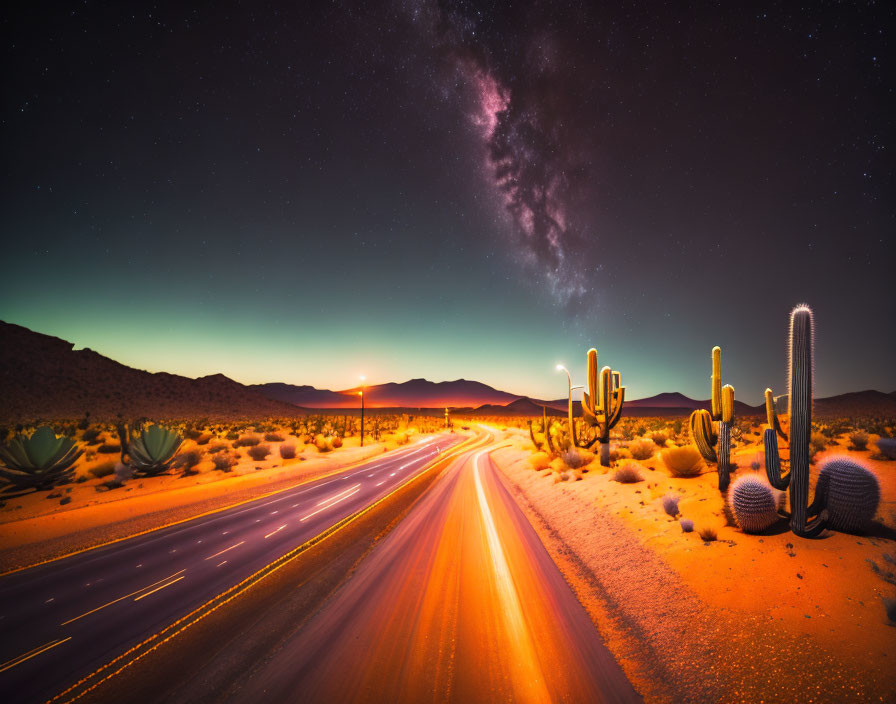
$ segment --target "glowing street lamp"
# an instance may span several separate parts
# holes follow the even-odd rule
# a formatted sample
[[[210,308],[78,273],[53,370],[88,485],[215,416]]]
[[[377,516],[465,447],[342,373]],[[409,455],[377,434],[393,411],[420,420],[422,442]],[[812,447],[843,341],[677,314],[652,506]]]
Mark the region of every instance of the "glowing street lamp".
[[[364,388],[365,376],[361,374],[360,378],[361,382],[361,389],[358,393],[360,400],[361,405],[360,426],[360,446],[363,447],[364,435]]]
[[[568,415],[570,444],[575,445],[575,435],[573,421],[573,412],[572,389],[582,389],[584,385],[579,385],[573,386],[571,380],[571,375],[567,368],[561,364],[556,364],[556,370],[565,372],[568,378]]]

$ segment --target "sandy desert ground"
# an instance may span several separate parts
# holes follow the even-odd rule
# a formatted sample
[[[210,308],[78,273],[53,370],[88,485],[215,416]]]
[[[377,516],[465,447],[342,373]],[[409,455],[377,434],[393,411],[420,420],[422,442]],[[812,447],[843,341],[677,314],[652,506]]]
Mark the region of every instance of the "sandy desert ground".
[[[595,460],[566,481],[558,471],[560,463],[542,470],[545,457],[537,457],[527,431],[498,424],[508,438],[507,446],[492,455],[555,559],[639,689],[655,701],[674,701],[684,692],[696,700],[719,701],[799,700],[804,701],[892,701],[896,687],[896,627],[887,618],[883,600],[896,598],[896,462],[872,459],[874,437],[864,453],[847,450],[848,439],[839,437],[817,456],[812,479],[826,456],[843,453],[859,458],[879,476],[882,497],[874,528],[865,536],[827,531],[821,539],[809,540],[795,537],[784,520],[756,536],[728,524],[714,469],[705,467],[697,478],[673,478],[657,452],[648,460],[625,460],[627,442],[615,442],[621,463],[637,462],[643,480],[622,484]],[[762,461],[760,444],[755,438],[732,451],[739,468],[734,477],[755,471],[753,463]],[[662,498],[669,494],[680,496],[678,517],[665,513]],[[716,529],[718,539],[705,542],[696,532],[705,526]],[[696,530],[683,533],[679,518],[693,519]]]

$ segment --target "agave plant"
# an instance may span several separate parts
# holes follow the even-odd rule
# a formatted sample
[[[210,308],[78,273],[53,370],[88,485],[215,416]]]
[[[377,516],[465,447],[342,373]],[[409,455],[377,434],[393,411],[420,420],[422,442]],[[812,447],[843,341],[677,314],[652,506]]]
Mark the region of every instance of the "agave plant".
[[[126,428],[123,424],[119,424],[118,431],[121,440],[122,454],[122,463],[127,464],[133,468],[136,473],[146,476],[151,476],[159,474],[169,469],[183,441],[182,437],[174,431],[159,425],[139,426]]]
[[[0,459],[4,466],[0,470],[0,476],[18,488],[48,489],[69,479],[74,471],[73,465],[83,452],[73,439],[63,436],[58,437],[50,426],[42,426],[34,431],[30,437],[17,435],[6,445],[0,447]]]

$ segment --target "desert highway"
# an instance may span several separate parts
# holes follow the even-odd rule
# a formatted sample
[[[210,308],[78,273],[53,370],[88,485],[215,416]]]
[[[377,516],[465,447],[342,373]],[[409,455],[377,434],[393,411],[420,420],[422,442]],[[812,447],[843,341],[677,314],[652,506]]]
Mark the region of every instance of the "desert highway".
[[[0,691],[5,704],[46,701],[146,638],[246,579],[346,517],[377,501],[411,478],[460,438],[443,435],[398,450],[331,476],[216,513],[0,577]]]
[[[215,698],[251,704],[259,702],[632,702],[641,700],[602,641],[590,619],[504,485],[490,458],[494,443],[463,453],[317,614],[258,663],[240,663],[252,674]]]

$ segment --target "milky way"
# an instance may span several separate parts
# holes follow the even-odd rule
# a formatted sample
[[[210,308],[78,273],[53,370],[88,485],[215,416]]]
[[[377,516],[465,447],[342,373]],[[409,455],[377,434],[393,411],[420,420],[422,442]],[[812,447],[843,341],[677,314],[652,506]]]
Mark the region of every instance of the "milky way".
[[[433,48],[443,60],[442,80],[464,99],[468,116],[478,138],[485,178],[494,190],[497,203],[515,236],[519,253],[537,279],[545,283],[559,304],[575,305],[591,287],[586,272],[594,269],[588,247],[595,239],[595,234],[581,218],[577,206],[582,199],[587,171],[586,151],[582,148],[587,139],[571,116],[570,96],[579,93],[569,84],[577,78],[564,68],[563,45],[553,34],[543,31],[523,32],[512,39],[516,50],[508,57],[508,36],[485,38],[483,15],[466,7],[425,4],[412,6],[413,18],[429,35]]]

